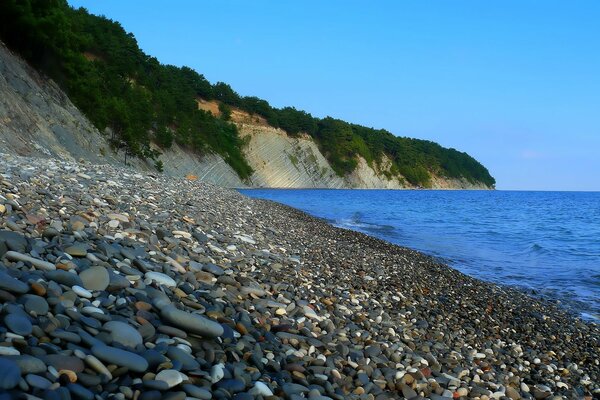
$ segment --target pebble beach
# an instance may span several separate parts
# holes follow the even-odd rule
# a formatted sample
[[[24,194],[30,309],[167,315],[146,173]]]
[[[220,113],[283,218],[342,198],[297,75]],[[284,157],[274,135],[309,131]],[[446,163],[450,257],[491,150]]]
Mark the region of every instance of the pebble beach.
[[[0,400],[7,399],[182,399],[432,399],[600,399],[600,326],[576,318],[553,304],[532,298],[521,292],[471,278],[423,254],[358,233],[334,227],[321,220],[281,204],[248,198],[238,192],[191,180],[144,174],[133,170],[48,159],[30,159],[0,153]]]

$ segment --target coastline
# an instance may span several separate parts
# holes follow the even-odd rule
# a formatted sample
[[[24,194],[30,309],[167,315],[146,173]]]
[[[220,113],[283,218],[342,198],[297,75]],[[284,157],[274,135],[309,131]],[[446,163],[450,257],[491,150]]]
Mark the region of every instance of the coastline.
[[[56,252],[66,251],[66,244],[83,243],[89,245],[82,262],[74,254],[71,269],[80,275],[96,264],[121,270],[121,287],[100,290],[93,295],[102,300],[110,294],[125,301],[118,308],[99,302],[104,317],[125,318],[139,331],[147,328],[129,299],[145,302],[143,319],[156,329],[130,352],[145,354],[152,347],[172,362],[179,360],[163,344],[190,342],[189,354],[196,362],[193,369],[179,368],[187,377],[182,381],[199,389],[177,385],[161,390],[141,382],[127,385],[138,391],[184,392],[191,397],[210,391],[220,399],[243,393],[270,398],[294,398],[300,394],[317,398],[468,398],[580,398],[600,395],[600,327],[570,316],[565,311],[518,291],[469,277],[421,253],[357,232],[332,226],[325,221],[279,203],[249,198],[233,190],[202,183],[148,175],[112,167],[2,156],[0,160],[0,184],[5,204],[21,203],[0,216],[0,229],[18,231],[23,237],[42,239],[38,219],[31,216],[45,213],[45,223],[63,227],[62,240],[49,255],[38,254],[47,261],[56,261]],[[191,332],[181,339],[182,329],[161,332],[167,300],[186,312],[197,311],[224,327],[218,338],[198,340]],[[34,329],[35,343],[26,344],[50,352],[37,342],[49,334],[58,353],[73,358],[90,355],[89,342],[76,345],[76,353],[69,338]],[[50,273],[31,270],[28,264],[4,257],[5,272],[25,284],[34,275],[49,280]],[[63,295],[73,303],[47,299],[52,314],[65,314],[70,306],[81,311],[91,303],[63,286]],[[134,255],[125,252],[96,262],[103,242],[136,248]],[[3,346],[23,352],[16,357],[32,353],[19,339],[7,336],[6,328],[0,335]],[[122,385],[144,375],[131,370],[115,378]],[[98,393],[99,384],[89,377],[79,381],[91,393]],[[62,330],[82,335],[74,319]],[[149,271],[164,274],[177,284],[159,275],[159,280],[148,278]],[[159,367],[150,367],[150,380],[157,381]],[[77,220],[86,226],[80,231],[68,228]],[[115,215],[125,215],[127,220],[114,227]],[[28,314],[35,327],[40,325],[40,316]],[[115,334],[105,339],[104,345],[114,346]],[[12,291],[18,305],[23,295]],[[221,369],[225,377],[213,382]],[[88,368],[78,373],[95,375]],[[102,360],[109,366],[120,361]],[[15,311],[4,306],[5,315]]]

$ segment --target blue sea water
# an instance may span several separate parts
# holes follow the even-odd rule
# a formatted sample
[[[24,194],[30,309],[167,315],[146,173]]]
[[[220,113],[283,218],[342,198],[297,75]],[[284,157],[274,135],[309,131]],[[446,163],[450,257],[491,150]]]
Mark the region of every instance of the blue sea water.
[[[600,321],[600,192],[459,191],[400,191],[378,190],[250,189],[239,191],[249,196],[271,200],[286,204],[322,218],[337,226],[358,231],[438,257],[453,267],[471,276],[501,284],[521,288],[535,295],[560,302],[562,306],[588,320]]]

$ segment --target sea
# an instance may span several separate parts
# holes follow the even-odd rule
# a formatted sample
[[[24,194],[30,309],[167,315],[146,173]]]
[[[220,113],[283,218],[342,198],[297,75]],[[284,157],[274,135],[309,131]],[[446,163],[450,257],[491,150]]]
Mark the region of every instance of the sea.
[[[247,196],[280,202],[321,218],[338,227],[358,231],[399,245],[417,250],[437,258],[463,273],[484,280],[520,289],[534,296],[555,302],[577,316],[600,324],[600,192],[483,191],[388,190],[280,189],[244,189],[239,191]]]

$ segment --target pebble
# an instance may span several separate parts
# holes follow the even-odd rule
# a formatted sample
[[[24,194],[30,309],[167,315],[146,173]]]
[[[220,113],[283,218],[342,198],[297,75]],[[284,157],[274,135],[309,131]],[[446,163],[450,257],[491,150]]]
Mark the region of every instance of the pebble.
[[[22,261],[27,262],[31,264],[35,267],[39,269],[48,271],[55,270],[56,266],[52,263],[29,256],[18,252],[12,251],[7,251],[4,255],[8,260],[17,261]]]
[[[109,346],[100,345],[96,345],[91,348],[91,350],[94,356],[103,361],[123,367],[135,372],[142,372],[146,371],[148,367],[148,363],[144,358],[137,354],[124,350]]]
[[[4,322],[9,329],[16,334],[23,336],[27,336],[31,334],[33,327],[31,322],[26,316],[15,314],[9,314],[4,318]]]
[[[4,358],[0,357],[0,389],[11,389],[15,387],[19,382],[21,378],[21,371],[18,365],[14,361]]]
[[[99,266],[93,266],[86,269],[79,273],[79,276],[82,282],[85,289],[93,291],[101,291],[106,290],[110,282],[110,279],[108,271],[106,268]]]
[[[27,284],[18,280],[14,278],[8,274],[0,270],[0,289],[19,294],[23,294],[28,292],[29,288]]]
[[[174,279],[173,279],[167,275],[159,272],[148,272],[145,274],[145,278],[149,280],[153,281],[159,284],[164,285],[168,287],[175,287],[176,283]]]
[[[265,383],[258,381],[257,381],[249,392],[251,394],[256,396],[259,395],[264,397],[273,396],[273,392],[271,390]]]
[[[6,218],[0,220],[0,397],[60,400],[106,398],[118,400],[179,399],[334,399],[377,400],[395,398],[446,400],[455,397],[489,399],[526,399],[591,398],[600,396],[598,326],[572,318],[553,305],[535,300],[515,290],[478,281],[455,271],[426,256],[350,231],[337,229],[324,222],[275,203],[251,200],[236,192],[201,183],[128,170],[48,159],[32,161],[9,155],[0,156],[0,203],[7,205]],[[36,221],[46,224],[40,231]]]
[[[143,341],[142,337],[138,331],[130,325],[126,323],[119,321],[109,321],[103,325],[103,329],[110,332],[111,340],[124,346],[135,348],[139,345],[141,345]]]
[[[81,297],[88,298],[88,299],[93,297],[93,293],[82,287],[77,285],[74,285],[72,288],[73,292],[77,294],[77,295]]]
[[[183,382],[184,377],[179,371],[171,369],[166,369],[168,370],[163,370],[157,374],[155,379],[157,380],[166,382],[169,388],[176,386]]]
[[[168,305],[161,310],[161,316],[167,321],[179,328],[208,338],[221,336],[224,332],[223,327],[218,323],[199,315],[186,312],[178,309],[172,305]]]
[[[25,376],[25,380],[26,380],[28,384],[35,388],[43,390],[49,389],[52,384],[49,380],[43,377],[38,375],[29,374]]]

